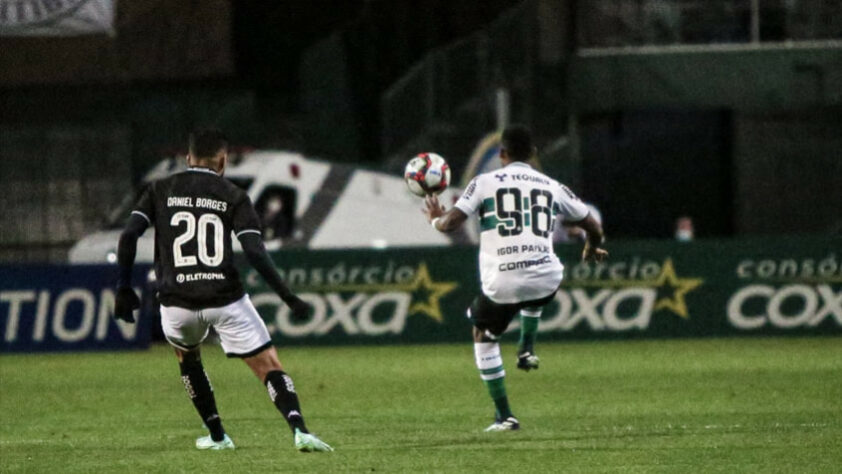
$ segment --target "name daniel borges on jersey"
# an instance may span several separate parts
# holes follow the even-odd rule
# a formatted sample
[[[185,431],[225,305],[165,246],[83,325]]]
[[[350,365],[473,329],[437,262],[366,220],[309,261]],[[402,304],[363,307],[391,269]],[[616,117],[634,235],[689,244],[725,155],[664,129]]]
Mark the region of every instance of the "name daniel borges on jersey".
[[[227,210],[228,202],[206,198],[196,197],[194,202],[194,197],[187,197],[171,196],[167,198],[167,207],[186,207],[207,209],[222,212]],[[197,272],[197,273],[188,274],[180,273],[176,275],[176,282],[181,283],[198,281],[217,280],[226,280],[226,276],[222,273]]]
[[[185,197],[171,196],[167,198],[167,207],[187,207],[200,208],[224,212],[227,210],[228,202],[205,198],[197,197],[194,204],[194,197]]]

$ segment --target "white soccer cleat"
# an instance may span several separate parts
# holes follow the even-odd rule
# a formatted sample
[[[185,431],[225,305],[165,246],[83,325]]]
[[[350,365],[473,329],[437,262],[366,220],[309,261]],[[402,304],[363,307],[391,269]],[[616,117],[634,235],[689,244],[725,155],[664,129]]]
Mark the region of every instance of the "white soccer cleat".
[[[540,368],[539,367],[540,360],[538,356],[529,352],[526,352],[518,354],[517,368],[522,370],[527,371]]]
[[[214,441],[210,435],[197,438],[196,443],[196,448],[202,450],[212,450],[235,449],[235,445],[229,436],[226,433],[222,441]]]
[[[518,430],[520,427],[519,422],[514,416],[510,416],[504,420],[499,420],[494,423],[484,430],[486,432],[511,431]]]
[[[331,446],[324,442],[314,435],[309,433],[305,433],[296,428],[294,438],[295,448],[301,452],[330,452],[335,450]]]

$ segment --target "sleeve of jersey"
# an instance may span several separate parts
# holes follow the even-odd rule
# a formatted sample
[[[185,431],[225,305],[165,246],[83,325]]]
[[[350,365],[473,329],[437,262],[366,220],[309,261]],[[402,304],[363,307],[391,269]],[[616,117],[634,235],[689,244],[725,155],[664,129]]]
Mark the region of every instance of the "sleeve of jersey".
[[[148,226],[153,226],[154,214],[155,209],[154,208],[153,196],[154,190],[154,184],[151,183],[142,190],[139,198],[134,208],[131,213],[133,215],[137,215],[145,219]]]
[[[561,212],[565,219],[573,222],[580,221],[586,218],[589,212],[587,205],[576,196],[570,189],[563,185],[561,185],[560,199],[559,203]]]
[[[477,189],[479,185],[479,176],[474,177],[454,206],[455,207],[464,213],[469,216],[475,213],[479,208],[481,203],[480,194]]]
[[[235,206],[232,224],[234,233],[238,239],[242,234],[252,233],[261,235],[261,224],[256,212],[248,196],[246,196]]]

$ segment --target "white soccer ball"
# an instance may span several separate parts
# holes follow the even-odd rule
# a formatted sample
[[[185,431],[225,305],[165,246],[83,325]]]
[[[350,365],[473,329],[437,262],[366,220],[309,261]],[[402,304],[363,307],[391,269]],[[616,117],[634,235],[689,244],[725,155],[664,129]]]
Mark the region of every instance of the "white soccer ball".
[[[411,192],[419,196],[424,196],[428,194],[438,194],[445,190],[450,183],[451,179],[451,170],[445,159],[440,155],[433,153],[421,153],[410,160],[407,164],[405,170],[404,177],[408,187]]]

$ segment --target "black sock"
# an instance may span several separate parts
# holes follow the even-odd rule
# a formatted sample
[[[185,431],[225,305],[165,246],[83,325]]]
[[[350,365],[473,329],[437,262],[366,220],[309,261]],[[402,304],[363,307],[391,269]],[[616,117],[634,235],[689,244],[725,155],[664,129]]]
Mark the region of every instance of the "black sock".
[[[202,363],[200,359],[189,359],[185,357],[184,361],[180,363],[181,374],[183,383],[188,395],[193,403],[200,416],[210,432],[211,437],[215,441],[221,441],[224,437],[225,433],[216,406],[212,387],[203,367]]]
[[[284,417],[293,432],[297,428],[306,434],[308,431],[305,425],[298,398],[291,377],[283,371],[276,370],[268,373],[264,382],[265,382],[270,397],[274,404]]]

